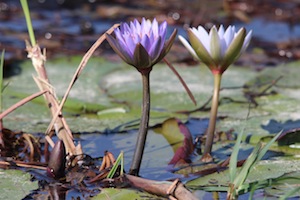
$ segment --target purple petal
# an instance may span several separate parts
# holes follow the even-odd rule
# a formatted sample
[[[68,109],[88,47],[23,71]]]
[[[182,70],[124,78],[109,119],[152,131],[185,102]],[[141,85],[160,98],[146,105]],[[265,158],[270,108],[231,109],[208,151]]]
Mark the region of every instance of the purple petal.
[[[135,42],[133,37],[132,36],[128,34],[129,35],[124,35],[124,39],[125,43],[124,43],[120,40],[119,42],[121,47],[129,53],[132,58],[133,56],[136,45],[136,42]]]
[[[123,34],[124,33],[121,33],[120,29],[116,29],[114,32],[117,40],[122,41],[123,43],[127,43],[124,41]]]
[[[130,31],[130,27],[129,26],[127,23],[122,23],[121,27],[120,28],[120,29],[123,34]]]
[[[152,45],[152,46],[149,50],[149,51],[147,50],[151,58],[151,59],[155,60],[156,59],[160,56],[163,46],[164,42],[163,44],[161,37],[157,38],[159,39],[156,39]]]
[[[150,41],[149,37],[147,36],[149,35],[143,35],[143,39],[142,37],[140,44],[141,42],[141,44],[145,49],[148,53],[149,54],[150,49],[152,45],[152,42],[154,41]]]
[[[163,59],[164,56],[168,53],[172,46],[177,34],[177,29],[174,29],[174,30],[171,35],[169,39],[168,39],[164,45],[159,57],[155,60],[155,63],[159,62],[162,58]]]
[[[154,35],[158,36],[159,35],[158,24],[157,20],[154,18],[152,23],[152,27],[151,31],[152,31]]]
[[[150,25],[151,27],[151,22],[149,26],[149,21],[144,18],[142,19],[141,28],[141,35],[145,35],[145,34],[149,33],[149,32],[151,28]]]
[[[133,54],[131,57],[128,52],[128,51],[125,50],[128,48],[123,48],[117,40],[110,35],[108,34],[106,34],[106,38],[110,45],[117,54],[126,62],[127,62],[127,63],[132,61],[133,59]]]
[[[161,36],[163,43],[166,39],[166,35],[167,27],[167,22],[165,21],[160,25],[159,30],[159,35]]]

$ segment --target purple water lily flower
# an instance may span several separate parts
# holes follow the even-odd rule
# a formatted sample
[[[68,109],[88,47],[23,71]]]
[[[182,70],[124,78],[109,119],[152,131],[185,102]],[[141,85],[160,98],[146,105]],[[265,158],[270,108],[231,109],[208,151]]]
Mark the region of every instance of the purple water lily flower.
[[[168,23],[164,22],[159,25],[155,18],[152,22],[143,18],[140,24],[136,19],[132,22],[128,23],[122,23],[121,26],[114,31],[115,37],[107,34],[107,40],[115,52],[127,63],[137,68],[138,70],[151,67],[158,62],[167,54],[171,47],[175,38],[177,32],[175,29],[170,38],[167,42],[166,40],[167,24]]]
[[[136,145],[131,166],[128,174],[138,175],[140,168],[145,145],[149,123],[150,107],[150,73],[154,65],[164,58],[164,57],[169,51],[174,41],[177,32],[175,28],[168,41],[166,40],[167,24],[165,21],[159,25],[155,18],[152,22],[143,18],[141,24],[136,20],[127,24],[122,22],[121,26],[114,31],[116,37],[106,34],[106,39],[117,54],[127,63],[135,67],[140,73],[142,77],[143,90],[142,113]]]

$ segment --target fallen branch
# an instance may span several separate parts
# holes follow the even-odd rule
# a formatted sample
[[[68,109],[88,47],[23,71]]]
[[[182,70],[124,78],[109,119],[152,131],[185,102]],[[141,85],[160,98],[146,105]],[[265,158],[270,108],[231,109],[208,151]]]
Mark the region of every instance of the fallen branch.
[[[196,200],[199,199],[195,197],[189,190],[185,188],[183,184],[177,180],[173,182],[165,181],[158,181],[150,180],[130,175],[126,174],[125,176],[129,181],[131,185],[135,187],[143,190],[147,192],[172,199],[183,200]]]
[[[33,164],[27,163],[20,161],[16,161],[17,160],[13,161],[10,161],[12,162],[6,161],[0,161],[0,166],[2,165],[10,167],[11,166],[15,166],[27,168],[30,168],[42,170],[46,170],[47,168],[46,166]]]

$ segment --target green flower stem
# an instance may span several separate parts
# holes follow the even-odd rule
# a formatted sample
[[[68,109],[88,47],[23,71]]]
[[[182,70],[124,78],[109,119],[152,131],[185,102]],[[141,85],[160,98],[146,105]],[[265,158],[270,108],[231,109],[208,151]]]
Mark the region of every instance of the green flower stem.
[[[136,144],[136,148],[134,154],[133,159],[129,173],[129,174],[138,176],[142,159],[143,154],[146,140],[149,121],[150,105],[150,84],[149,79],[150,73],[152,68],[147,69],[143,70],[138,70],[141,72],[143,85],[143,96],[142,111],[142,115],[140,123],[139,131],[137,140]]]
[[[209,127],[208,125],[207,136],[204,151],[203,156],[205,156],[211,153],[213,142],[215,129],[217,117],[218,106],[219,98],[219,94],[221,82],[222,74],[220,73],[214,73],[214,91],[212,101],[211,111],[210,116]]]

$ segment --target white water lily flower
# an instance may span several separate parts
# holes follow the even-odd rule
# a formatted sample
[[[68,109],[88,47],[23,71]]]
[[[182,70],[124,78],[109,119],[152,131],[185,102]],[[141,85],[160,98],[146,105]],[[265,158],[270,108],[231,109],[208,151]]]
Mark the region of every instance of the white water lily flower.
[[[221,25],[218,31],[214,25],[208,33],[202,26],[198,26],[198,28],[188,28],[188,34],[190,41],[190,43],[185,39],[181,36],[178,36],[180,40],[193,56],[194,58],[199,59],[203,62],[210,68],[213,73],[223,73],[228,67],[231,64],[238,59],[242,52],[244,52],[249,44],[252,35],[252,31],[249,31],[247,35],[245,28],[241,28],[237,33],[235,30],[235,26],[229,26],[225,31],[223,26]]]

